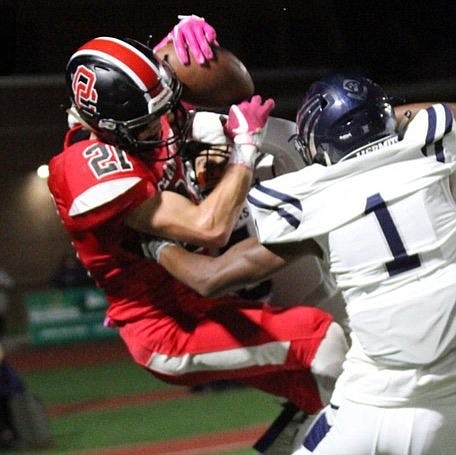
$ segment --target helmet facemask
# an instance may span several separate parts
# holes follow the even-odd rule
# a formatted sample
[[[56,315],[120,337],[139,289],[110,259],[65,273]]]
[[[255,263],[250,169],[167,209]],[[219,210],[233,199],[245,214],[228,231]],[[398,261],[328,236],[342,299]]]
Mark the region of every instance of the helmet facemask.
[[[190,115],[179,102],[170,108],[165,108],[155,113],[131,121],[123,122],[115,122],[115,133],[116,137],[115,144],[131,153],[137,154],[150,152],[156,149],[166,148],[169,152],[162,158],[155,157],[156,161],[166,160],[177,154],[182,153],[183,146],[188,133],[190,122]],[[165,138],[161,123],[163,116],[166,116],[171,129],[169,134]],[[154,124],[158,124],[157,128],[152,128],[152,130],[156,129],[156,132],[144,137],[144,132]]]
[[[198,191],[203,197],[210,193],[220,180],[224,173],[230,156],[232,151],[233,144],[230,138],[226,136],[224,129],[224,124],[226,117],[215,112],[197,111],[193,112],[190,137],[187,141],[182,155],[187,164],[189,178],[196,186]]]
[[[319,94],[308,99],[300,108],[297,115],[297,124],[298,132],[292,138],[294,141],[295,148],[301,156],[306,165],[310,165],[314,163],[327,165],[326,160],[322,161],[322,157],[317,155],[318,153],[315,147],[314,140],[314,126],[324,108],[328,103],[324,97]]]
[[[188,141],[185,145],[184,157],[191,166],[191,173],[190,178],[193,180],[202,196],[208,195],[221,179],[224,173],[230,156],[232,151],[232,144],[227,143],[221,144],[212,144],[195,141]]]

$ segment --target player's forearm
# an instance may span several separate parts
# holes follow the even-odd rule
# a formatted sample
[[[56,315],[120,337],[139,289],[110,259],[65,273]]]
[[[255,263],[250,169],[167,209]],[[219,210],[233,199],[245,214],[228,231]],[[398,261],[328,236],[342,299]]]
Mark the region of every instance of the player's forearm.
[[[421,109],[426,109],[437,102],[420,102],[418,103],[409,103],[401,105],[395,106],[394,109],[395,115],[399,122],[403,119],[405,115],[412,117]],[[456,115],[456,103],[445,102],[451,109],[454,115]]]
[[[191,244],[209,248],[218,248],[224,246],[227,242],[244,206],[246,196],[251,186],[252,170],[240,165],[231,165],[227,167],[223,179],[207,198],[198,205],[193,203],[187,198],[173,191],[163,191],[158,193],[130,211],[123,222],[134,230],[163,238],[167,238]]]
[[[226,170],[223,178],[207,198],[203,201],[199,207],[200,216],[199,219],[199,231],[207,240],[204,246],[219,248],[225,246],[229,239],[235,224],[239,218],[246,197],[251,185],[252,175],[252,171],[247,167],[240,165],[229,165]]]
[[[201,205],[209,216],[205,221],[209,229],[218,231],[218,235],[213,246],[218,247],[224,246],[228,241],[235,223],[239,216],[245,199],[250,188],[255,159],[261,145],[262,137],[261,133],[275,104],[274,100],[270,99],[262,100],[261,96],[255,95],[248,101],[244,101],[237,105],[231,105],[224,127],[224,134],[233,141],[233,146],[223,178],[205,201]]]
[[[232,267],[224,268],[222,264],[223,258],[218,257],[216,258],[200,254],[191,253],[180,247],[170,247],[166,246],[161,250],[159,263],[173,276],[203,296],[213,296],[228,292],[232,288],[239,287],[250,282],[243,275],[244,271],[240,268]]]
[[[205,296],[210,294],[212,290],[212,284],[210,280],[211,276],[208,272],[213,258],[200,254],[192,253],[179,246],[165,246],[160,253],[159,263],[175,278],[192,288],[200,294]]]
[[[273,254],[253,238],[251,238],[237,244],[222,255],[217,257],[211,257],[199,254],[191,253],[179,247],[167,246],[160,251],[160,264],[170,272],[173,276],[194,289],[203,296],[210,296],[220,294],[236,288],[262,280],[283,266],[286,262],[281,258]]]

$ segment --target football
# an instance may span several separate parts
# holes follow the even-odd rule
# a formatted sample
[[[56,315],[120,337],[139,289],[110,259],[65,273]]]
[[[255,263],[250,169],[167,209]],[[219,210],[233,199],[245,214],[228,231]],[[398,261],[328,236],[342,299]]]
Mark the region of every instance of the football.
[[[214,59],[201,65],[194,60],[192,56],[189,65],[184,65],[178,60],[173,43],[169,42],[168,44],[156,51],[156,55],[170,64],[183,86],[182,100],[199,107],[218,108],[223,108],[250,98],[254,92],[254,84],[250,74],[244,65],[231,51],[219,46],[213,46]]]

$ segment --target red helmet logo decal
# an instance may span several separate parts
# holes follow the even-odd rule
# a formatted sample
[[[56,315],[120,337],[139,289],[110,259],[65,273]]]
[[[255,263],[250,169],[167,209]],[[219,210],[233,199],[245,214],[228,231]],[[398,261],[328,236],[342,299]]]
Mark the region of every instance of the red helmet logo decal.
[[[96,113],[96,103],[98,99],[98,94],[95,88],[96,74],[85,66],[80,65],[75,72],[72,83],[72,89],[74,96],[74,103],[80,108],[84,108]]]

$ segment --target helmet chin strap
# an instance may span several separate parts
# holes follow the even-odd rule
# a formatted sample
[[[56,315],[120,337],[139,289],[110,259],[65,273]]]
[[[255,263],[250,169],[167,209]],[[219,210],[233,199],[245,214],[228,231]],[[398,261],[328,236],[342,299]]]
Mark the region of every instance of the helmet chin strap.
[[[87,130],[88,130],[96,135],[96,131],[86,122],[85,122],[79,114],[76,108],[75,108],[73,104],[70,108],[66,109],[66,113],[70,116],[71,116]]]
[[[325,152],[327,151],[323,152],[323,154],[326,166],[330,166],[334,163],[332,163],[330,158],[327,152]]]
[[[327,151],[320,151],[315,154],[315,155],[313,160],[311,164],[318,164],[323,165],[328,167],[329,166],[333,165],[333,164]]]

